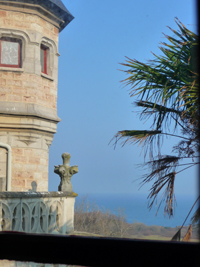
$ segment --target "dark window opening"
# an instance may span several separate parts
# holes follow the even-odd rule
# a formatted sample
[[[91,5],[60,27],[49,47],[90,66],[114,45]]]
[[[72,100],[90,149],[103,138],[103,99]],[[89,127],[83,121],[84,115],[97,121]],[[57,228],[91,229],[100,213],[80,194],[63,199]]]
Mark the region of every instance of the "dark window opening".
[[[45,74],[47,74],[47,56],[48,48],[43,45],[42,44],[40,48],[40,52],[41,68],[41,72]]]

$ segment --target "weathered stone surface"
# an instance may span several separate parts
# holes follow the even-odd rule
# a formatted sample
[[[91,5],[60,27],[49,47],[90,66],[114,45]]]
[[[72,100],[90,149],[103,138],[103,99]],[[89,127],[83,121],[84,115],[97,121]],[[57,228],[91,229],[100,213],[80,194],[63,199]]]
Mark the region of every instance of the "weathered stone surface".
[[[54,172],[60,176],[61,180],[60,184],[58,188],[59,191],[70,192],[72,192],[71,177],[78,172],[78,165],[72,166],[70,168],[69,163],[71,156],[69,153],[63,153],[62,156],[63,161],[63,165],[54,166]]]
[[[18,231],[34,233],[43,233],[66,234],[72,232],[74,229],[74,209],[75,197],[78,194],[70,193],[72,194],[61,192],[34,192],[35,188],[29,192],[0,192],[0,205],[1,203],[0,214],[1,224],[0,231]]]

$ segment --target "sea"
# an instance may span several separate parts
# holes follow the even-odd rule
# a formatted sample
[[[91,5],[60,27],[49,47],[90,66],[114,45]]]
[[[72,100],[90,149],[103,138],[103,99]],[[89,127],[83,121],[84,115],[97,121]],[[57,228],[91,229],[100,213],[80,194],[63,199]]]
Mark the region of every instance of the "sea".
[[[174,210],[174,216],[169,218],[168,214],[164,214],[164,204],[161,205],[158,211],[159,203],[155,203],[151,210],[148,209],[148,202],[147,195],[143,194],[93,194],[79,194],[76,199],[76,203],[84,199],[92,207],[97,206],[100,210],[105,211],[109,210],[112,214],[119,215],[119,208],[124,215],[128,223],[134,223],[138,222],[143,223],[149,226],[152,225],[156,225],[166,227],[174,227],[181,226],[185,220],[193,205],[197,197],[189,195],[180,195],[176,196],[176,202]],[[184,225],[187,226],[191,223],[191,218],[198,207],[198,203],[197,203],[188,217]]]

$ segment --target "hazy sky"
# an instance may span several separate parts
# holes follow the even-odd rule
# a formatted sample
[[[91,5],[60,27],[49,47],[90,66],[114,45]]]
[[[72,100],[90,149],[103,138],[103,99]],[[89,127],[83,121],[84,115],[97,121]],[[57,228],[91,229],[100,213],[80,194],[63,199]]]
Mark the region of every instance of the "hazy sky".
[[[178,28],[173,18],[178,17],[189,29],[196,31],[197,26],[196,19],[195,1],[187,0],[170,0],[166,1],[156,0],[142,0],[138,1],[130,0],[62,0],[65,5],[75,18],[60,34],[59,51],[61,55],[59,59],[58,81],[58,116],[62,119],[58,126],[53,142],[50,148],[49,175],[49,191],[56,191],[59,183],[59,176],[53,173],[54,165],[62,164],[61,154],[68,151],[71,155],[70,165],[78,165],[79,173],[72,177],[73,190],[77,193],[137,193],[140,181],[132,182],[143,174],[145,170],[137,168],[137,164],[143,163],[144,159],[140,147],[127,145],[122,148],[119,143],[114,151],[113,146],[108,144],[117,131],[128,129],[148,129],[150,124],[141,122],[134,112],[133,99],[129,97],[128,87],[124,88],[120,81],[127,77],[123,72],[118,70],[123,68],[119,63],[125,62],[125,56],[145,62],[149,59],[153,59],[151,51],[157,54],[161,54],[158,47],[160,42],[165,40],[162,33],[173,34],[166,26],[176,29]],[[197,170],[190,170],[182,173],[176,178],[175,189],[176,194],[197,194]],[[162,151],[166,154],[170,152],[171,143],[174,143],[174,139],[170,138],[163,144]],[[139,192],[148,194],[149,185],[141,188]]]

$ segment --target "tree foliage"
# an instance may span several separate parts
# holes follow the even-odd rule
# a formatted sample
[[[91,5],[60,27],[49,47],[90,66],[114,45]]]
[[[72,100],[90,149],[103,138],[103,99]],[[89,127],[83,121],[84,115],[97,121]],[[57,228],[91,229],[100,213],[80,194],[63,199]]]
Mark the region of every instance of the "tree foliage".
[[[143,164],[150,168],[150,172],[142,178],[142,185],[149,182],[153,182],[150,192],[148,196],[150,209],[155,202],[159,194],[161,194],[160,205],[163,200],[165,203],[164,211],[170,216],[174,216],[174,207],[175,201],[174,184],[177,174],[199,163],[199,133],[198,129],[199,125],[199,89],[197,65],[198,61],[198,35],[188,29],[176,18],[175,21],[179,29],[176,30],[169,28],[173,33],[173,36],[164,35],[168,42],[162,42],[160,48],[162,55],[158,56],[154,54],[154,59],[147,62],[143,63],[135,59],[126,58],[126,62],[121,64],[127,68],[123,71],[129,76],[123,82],[125,86],[130,86],[130,96],[136,98],[135,105],[141,109],[140,116],[141,120],[153,119],[150,130],[125,130],[117,132],[113,139],[115,147],[120,140],[123,147],[127,143],[132,144],[138,144],[144,146],[145,158],[149,151],[149,161]],[[161,142],[163,138],[170,136],[175,136],[179,141],[172,149],[172,155],[165,155],[161,154]],[[183,159],[188,161],[182,164]]]

